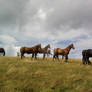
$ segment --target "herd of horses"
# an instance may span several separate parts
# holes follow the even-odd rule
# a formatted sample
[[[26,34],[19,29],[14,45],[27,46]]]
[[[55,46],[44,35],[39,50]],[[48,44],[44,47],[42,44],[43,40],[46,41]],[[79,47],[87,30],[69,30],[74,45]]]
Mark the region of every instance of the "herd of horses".
[[[49,44],[43,48],[41,48],[41,44],[37,44],[39,45],[35,45],[34,47],[21,47],[20,50],[21,56],[21,60],[23,58],[25,53],[28,54],[32,54],[32,59],[33,57],[37,58],[37,54],[38,54],[42,53],[43,55],[43,60],[45,57],[47,53],[47,57],[50,53],[52,56],[51,52],[50,48],[51,50],[50,44]],[[56,59],[60,60],[59,59],[59,55],[62,55],[63,59],[65,56],[65,60],[67,63],[68,59],[68,55],[71,49],[75,49],[74,45],[72,44],[70,45],[66,48],[65,49],[57,48],[54,49],[53,60]]]
[[[42,49],[41,44],[38,44],[32,47],[22,47],[20,48],[21,58],[22,59],[25,57],[24,54],[32,54],[32,58],[38,59],[37,58],[37,54],[43,54],[43,58],[44,60],[47,54],[47,56],[52,55],[51,53],[51,49],[50,44],[49,44],[43,48]],[[72,44],[69,45],[69,46],[63,49],[59,48],[55,48],[53,52],[53,60],[56,59],[60,60],[59,59],[59,55],[61,55],[63,60],[64,56],[65,58],[65,62],[69,61],[68,60],[68,56],[71,49],[75,49],[74,45]],[[86,49],[88,50],[83,50],[82,53],[82,63],[85,64],[91,64],[90,60],[89,59],[91,56],[92,58],[92,49]],[[0,48],[0,53],[3,53],[3,56],[5,56],[5,52],[4,48]]]

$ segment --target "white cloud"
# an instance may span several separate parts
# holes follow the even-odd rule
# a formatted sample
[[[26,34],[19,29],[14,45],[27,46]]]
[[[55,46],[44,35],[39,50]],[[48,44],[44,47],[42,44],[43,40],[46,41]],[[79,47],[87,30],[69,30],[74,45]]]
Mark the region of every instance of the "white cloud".
[[[16,44],[17,41],[12,37],[8,35],[0,35],[0,42],[2,42],[4,44],[9,45]]]
[[[8,56],[15,56],[16,54],[16,49],[15,46],[16,48],[16,43],[17,43],[16,39],[15,39],[12,37],[8,35],[0,35],[0,43],[2,43],[2,47],[5,49],[7,57]]]
[[[91,49],[92,47],[92,38],[87,38],[85,39],[80,39],[79,42],[76,43],[76,46],[81,49]]]

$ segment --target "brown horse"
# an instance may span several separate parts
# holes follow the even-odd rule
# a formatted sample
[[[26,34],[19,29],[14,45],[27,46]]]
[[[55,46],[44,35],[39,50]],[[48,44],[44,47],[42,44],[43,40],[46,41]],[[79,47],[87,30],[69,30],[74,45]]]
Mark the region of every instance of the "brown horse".
[[[34,56],[34,54],[36,59],[37,54],[41,48],[41,44],[37,44],[39,45],[36,45],[32,47],[21,47],[20,50],[21,56],[21,60],[23,58],[25,53],[28,54],[32,54],[32,59]]]
[[[48,56],[53,54],[51,54],[51,50],[49,48],[47,51],[47,57],[50,57]]]
[[[43,48],[42,47],[39,51],[39,53],[43,53],[43,60],[45,58],[46,54],[49,54],[50,44],[49,44]]]
[[[3,53],[3,56],[5,56],[5,52],[4,48],[0,48],[0,53]]]
[[[53,60],[55,58],[56,60],[56,57],[59,61],[59,57],[57,56],[62,55],[64,57],[65,55],[65,60],[67,63],[68,57],[68,55],[72,47],[72,49],[75,49],[74,45],[72,44],[70,45],[66,48],[64,49],[58,48],[54,49],[54,51]]]

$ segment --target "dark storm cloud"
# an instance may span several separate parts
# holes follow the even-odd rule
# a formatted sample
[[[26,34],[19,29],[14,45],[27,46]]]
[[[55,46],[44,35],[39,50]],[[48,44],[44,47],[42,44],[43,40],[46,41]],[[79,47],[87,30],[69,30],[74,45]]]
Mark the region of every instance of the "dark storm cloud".
[[[48,25],[51,29],[51,27],[53,28],[68,27],[72,29],[72,28],[76,29],[77,28],[82,28],[80,27],[84,28],[88,28],[90,27],[91,29],[92,25],[91,27],[92,21],[92,1],[90,0],[85,0],[87,1],[81,0],[57,0],[59,1],[54,0],[52,6],[54,8],[54,12],[50,15],[47,21],[48,21]]]
[[[16,48],[23,45],[28,45],[28,46],[40,43],[45,44],[49,43],[49,41],[53,48],[56,46],[62,46],[61,48],[65,46],[66,46],[72,42],[74,42],[78,49],[80,45],[80,48],[90,48],[91,46],[90,42],[92,37],[91,38],[92,32],[92,25],[91,27],[92,21],[92,1],[90,0],[48,0],[0,0],[0,46],[6,47],[8,55],[15,55],[15,48]],[[86,39],[87,41],[86,43],[85,41]],[[80,38],[83,37],[85,37],[84,38]],[[7,40],[8,37],[8,42]],[[88,42],[88,46],[87,44]]]
[[[28,0],[0,0],[0,26],[4,26],[4,27],[8,25],[9,26],[15,25],[20,19],[22,16],[25,16],[23,15],[26,4]]]

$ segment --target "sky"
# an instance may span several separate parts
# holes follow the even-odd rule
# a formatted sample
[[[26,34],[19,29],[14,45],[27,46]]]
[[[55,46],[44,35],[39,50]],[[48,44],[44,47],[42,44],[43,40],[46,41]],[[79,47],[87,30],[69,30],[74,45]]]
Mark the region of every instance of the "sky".
[[[8,56],[14,56],[18,55],[15,53],[19,52],[20,47],[25,46],[31,47],[37,44],[41,43],[42,47],[43,47],[48,44],[52,45],[51,46],[52,52],[53,54],[53,49],[58,47],[59,48],[65,48],[69,45],[73,43],[75,47],[75,50],[71,50],[69,56],[69,57],[80,58],[82,57],[81,53],[83,49],[87,49],[92,48],[92,0],[0,0],[0,47],[6,48],[5,49],[7,57]]]

